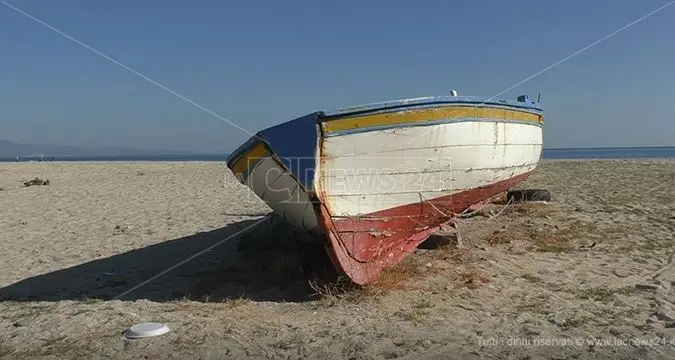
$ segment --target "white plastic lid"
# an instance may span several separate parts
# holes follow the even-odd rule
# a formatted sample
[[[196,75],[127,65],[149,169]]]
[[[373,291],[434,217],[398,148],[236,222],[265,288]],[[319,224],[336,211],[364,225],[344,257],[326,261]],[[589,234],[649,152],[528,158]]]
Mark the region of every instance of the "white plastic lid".
[[[145,338],[150,337],[162,335],[168,333],[170,330],[167,325],[159,323],[140,323],[142,324],[137,324],[124,331],[124,336],[131,339]]]

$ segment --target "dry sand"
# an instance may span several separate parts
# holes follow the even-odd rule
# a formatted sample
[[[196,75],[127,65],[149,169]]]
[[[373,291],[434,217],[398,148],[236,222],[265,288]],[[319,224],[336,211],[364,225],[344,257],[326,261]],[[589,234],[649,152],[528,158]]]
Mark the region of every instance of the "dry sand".
[[[270,211],[265,205],[231,177],[222,163],[0,163],[0,359],[122,358],[127,359],[225,359],[254,358],[287,359],[474,358],[555,359],[648,357],[665,359],[675,357],[675,270],[672,263],[675,228],[675,161],[647,161],[544,161],[533,177],[521,187],[546,187],[553,192],[554,202],[488,206],[476,216],[458,221],[463,247],[448,245],[420,251],[384,276],[378,284],[360,290],[336,280],[319,243],[302,244],[307,236],[281,223],[267,222],[238,241],[220,242]],[[172,332],[156,338],[132,341],[121,339],[124,328],[143,321],[167,322]],[[219,245],[138,288],[134,287],[212,245]],[[38,177],[51,181],[48,186],[23,187],[22,181]]]

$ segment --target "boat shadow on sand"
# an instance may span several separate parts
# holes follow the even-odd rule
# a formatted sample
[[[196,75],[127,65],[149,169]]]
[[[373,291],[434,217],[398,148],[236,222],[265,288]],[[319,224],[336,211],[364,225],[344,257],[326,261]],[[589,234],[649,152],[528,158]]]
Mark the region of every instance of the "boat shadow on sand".
[[[308,301],[317,298],[310,282],[330,282],[336,279],[337,275],[321,243],[316,238],[279,221],[267,221],[244,235],[232,239],[161,275],[157,275],[194,255],[253,224],[256,220],[246,220],[215,230],[175,239],[64,269],[25,279],[0,289],[0,301],[50,301],[95,299],[112,300],[155,276],[155,278],[118,299],[128,301],[144,299],[154,301],[171,301],[181,299],[212,302],[236,298],[243,298],[258,301]]]

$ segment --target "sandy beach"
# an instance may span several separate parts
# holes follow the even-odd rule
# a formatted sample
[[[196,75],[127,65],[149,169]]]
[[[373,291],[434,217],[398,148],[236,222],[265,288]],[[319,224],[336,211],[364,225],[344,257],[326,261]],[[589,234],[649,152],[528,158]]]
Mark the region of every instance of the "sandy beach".
[[[675,268],[673,264],[675,233],[675,160],[606,161],[544,161],[522,188],[547,188],[553,192],[553,202],[488,206],[475,216],[457,220],[462,243],[425,247],[385,274],[377,284],[360,289],[336,278],[321,245],[303,233],[273,219],[232,240],[222,241],[260,221],[270,210],[245,187],[237,183],[223,163],[208,162],[164,163],[0,163],[0,359],[231,359],[254,358],[277,359],[444,359],[449,358],[486,359],[593,359],[634,358],[670,359],[675,357]],[[166,323],[172,331],[152,339],[124,340],[121,333],[132,324],[149,321]],[[36,178],[50,181],[48,185],[24,187],[24,182]]]

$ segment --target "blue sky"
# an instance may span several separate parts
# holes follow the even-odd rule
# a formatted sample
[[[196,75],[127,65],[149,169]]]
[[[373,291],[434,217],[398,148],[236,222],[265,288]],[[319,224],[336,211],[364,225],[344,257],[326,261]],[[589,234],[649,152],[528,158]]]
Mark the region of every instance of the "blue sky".
[[[163,1],[10,0],[13,5],[252,132],[310,112],[391,99],[446,94],[455,87],[462,95],[491,96],[663,5],[666,0],[616,1],[506,1],[494,0],[472,1],[280,1]],[[16,142],[173,148],[207,152],[226,152],[240,145],[249,135],[131,73],[7,7],[0,4],[0,137]],[[675,145],[675,4],[657,14],[506,93],[500,97],[512,100],[522,92],[534,97],[541,91],[546,114],[545,147]]]

